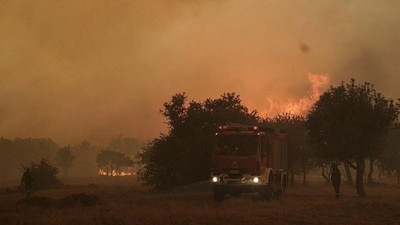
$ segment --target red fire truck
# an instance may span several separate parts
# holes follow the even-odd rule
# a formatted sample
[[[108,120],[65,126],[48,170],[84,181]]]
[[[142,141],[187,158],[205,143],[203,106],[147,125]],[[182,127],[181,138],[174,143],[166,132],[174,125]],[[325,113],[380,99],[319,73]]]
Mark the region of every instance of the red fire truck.
[[[215,149],[213,154],[211,178],[213,189],[214,200],[221,201],[227,193],[233,196],[239,196],[243,193],[252,192],[258,192],[264,199],[270,199],[273,197],[279,197],[284,194],[287,183],[287,137],[286,133],[271,129],[263,128],[255,126],[226,125],[219,127],[219,131],[216,135],[216,140]]]

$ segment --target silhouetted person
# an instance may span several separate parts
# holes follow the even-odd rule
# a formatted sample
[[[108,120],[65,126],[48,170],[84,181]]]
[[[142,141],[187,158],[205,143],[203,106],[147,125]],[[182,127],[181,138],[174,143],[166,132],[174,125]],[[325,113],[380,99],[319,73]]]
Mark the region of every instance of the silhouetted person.
[[[337,199],[338,198],[340,197],[340,193],[341,177],[341,173],[340,171],[335,163],[332,163],[331,168],[331,179],[336,195]]]
[[[24,188],[26,192],[27,197],[29,198],[32,190],[33,180],[34,182],[34,177],[32,172],[30,168],[26,168],[22,176],[21,180],[21,184]]]

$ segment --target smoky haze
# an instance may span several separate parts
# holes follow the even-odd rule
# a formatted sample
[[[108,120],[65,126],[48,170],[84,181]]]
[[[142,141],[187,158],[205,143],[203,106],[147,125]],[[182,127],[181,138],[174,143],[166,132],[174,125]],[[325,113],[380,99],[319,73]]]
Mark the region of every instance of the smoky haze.
[[[368,81],[374,83],[377,89],[390,97],[397,98],[400,94],[399,87],[400,57],[400,1],[284,1],[142,1],[13,1],[1,0],[0,6],[0,136],[9,138],[17,137],[50,137],[61,143],[71,143],[84,139],[101,144],[120,134],[149,139],[167,130],[159,111],[164,102],[177,92],[186,92],[190,99],[202,100],[208,97],[214,98],[225,92],[235,92],[240,94],[245,105],[260,112],[264,115],[272,114],[271,99],[277,99],[278,104],[295,104],[310,96],[314,90],[310,82],[310,74],[322,74],[328,77],[331,84],[337,84],[352,77],[359,81]]]

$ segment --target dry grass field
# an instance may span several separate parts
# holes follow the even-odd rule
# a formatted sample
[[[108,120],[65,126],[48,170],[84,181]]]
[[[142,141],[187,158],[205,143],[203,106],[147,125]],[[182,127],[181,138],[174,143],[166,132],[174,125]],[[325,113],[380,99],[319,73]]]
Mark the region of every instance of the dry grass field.
[[[0,225],[11,225],[18,224],[41,225],[50,224],[69,225],[80,224],[85,225],[96,224],[109,225],[138,224],[142,225],[153,224],[165,225],[170,224],[202,224],[206,225],[235,224],[345,224],[400,224],[400,187],[394,184],[381,186],[366,187],[368,197],[360,200],[356,195],[354,188],[343,186],[343,196],[335,200],[331,186],[316,184],[308,186],[296,186],[288,189],[285,197],[280,200],[264,201],[256,194],[248,194],[238,198],[228,197],[221,203],[214,202],[209,191],[195,191],[181,190],[169,193],[152,193],[144,190],[137,185],[120,185],[102,184],[100,185],[71,186],[63,189],[34,192],[30,201],[24,201],[24,196],[20,193],[4,193],[0,195]],[[83,193],[98,196],[99,200],[98,204],[93,205],[76,202],[72,204],[63,204],[66,197]]]

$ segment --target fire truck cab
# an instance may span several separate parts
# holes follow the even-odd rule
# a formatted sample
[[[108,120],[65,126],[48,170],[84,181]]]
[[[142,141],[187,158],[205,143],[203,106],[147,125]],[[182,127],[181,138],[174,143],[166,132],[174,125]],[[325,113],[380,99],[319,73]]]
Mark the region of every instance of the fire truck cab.
[[[279,197],[284,194],[287,183],[287,137],[286,133],[271,129],[256,127],[258,126],[226,125],[219,127],[219,131],[216,135],[215,148],[213,154],[211,178],[214,200],[220,201],[224,199],[225,194],[229,194],[233,196],[239,196],[243,193],[254,192],[258,192],[264,199],[270,199],[274,196]]]

